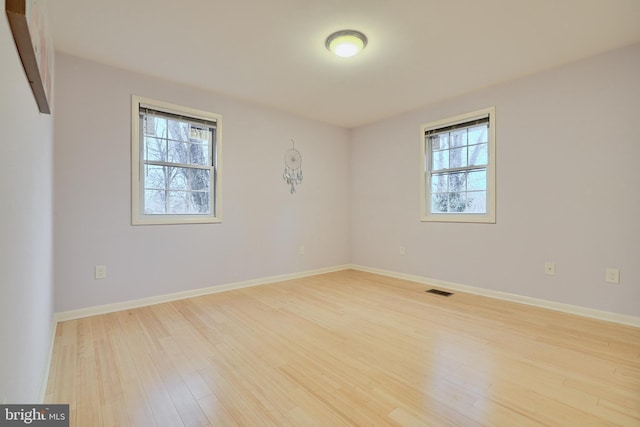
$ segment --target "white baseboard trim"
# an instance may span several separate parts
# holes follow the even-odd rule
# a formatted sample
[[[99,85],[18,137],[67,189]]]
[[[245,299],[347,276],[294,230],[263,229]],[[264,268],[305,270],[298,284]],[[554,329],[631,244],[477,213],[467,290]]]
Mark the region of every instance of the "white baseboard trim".
[[[174,293],[75,310],[55,313],[52,331],[51,344],[49,359],[51,359],[55,334],[55,326],[59,322],[163,303],[204,295],[295,279],[349,269],[357,270],[410,281],[442,287],[448,289],[544,308],[567,313],[621,324],[640,328],[640,317],[631,316],[546,300],[466,285],[430,278],[353,264],[338,266],[274,276]],[[43,398],[46,391],[46,381],[40,394]]]
[[[640,327],[640,317],[631,316],[562,303],[498,291],[487,289],[419,276],[401,273],[358,265],[349,265],[351,269],[407,280],[419,283],[432,285],[468,293],[544,308],[567,313],[621,324],[636,327]]]
[[[352,268],[348,265],[337,266],[281,275],[272,276],[240,282],[219,285],[174,293],[115,303],[55,313],[54,318],[54,325],[59,322],[115,312],[130,309],[179,300],[199,296],[267,284],[333,272]]]

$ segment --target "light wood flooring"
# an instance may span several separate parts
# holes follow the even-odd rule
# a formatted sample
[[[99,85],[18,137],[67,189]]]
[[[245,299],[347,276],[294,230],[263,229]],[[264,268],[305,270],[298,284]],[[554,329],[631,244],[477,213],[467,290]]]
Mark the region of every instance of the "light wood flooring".
[[[48,403],[70,403],[71,426],[329,426],[640,426],[640,329],[462,293],[447,298],[426,293],[425,285],[352,270],[338,272],[216,294],[66,322],[58,324],[46,399]]]

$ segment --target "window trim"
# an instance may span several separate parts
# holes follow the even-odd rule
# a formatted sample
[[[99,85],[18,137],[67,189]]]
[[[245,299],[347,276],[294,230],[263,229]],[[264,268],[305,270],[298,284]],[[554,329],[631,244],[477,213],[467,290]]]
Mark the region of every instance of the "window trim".
[[[495,106],[431,122],[421,125],[420,138],[420,222],[448,222],[471,223],[496,223],[496,170],[495,111]],[[431,198],[429,163],[429,153],[427,153],[426,132],[483,118],[489,116],[488,143],[488,163],[486,167],[487,175],[487,212],[483,214],[457,213],[430,213]]]
[[[222,215],[220,191],[221,187],[221,166],[222,132],[221,115],[139,96],[131,95],[131,179],[132,225],[186,224],[222,223]],[[214,208],[210,215],[157,215],[144,214],[144,205],[142,199],[144,193],[141,189],[141,160],[140,121],[139,116],[141,107],[147,108],[195,119],[216,122],[216,139],[212,149],[212,156],[215,156],[215,163],[214,167],[215,177],[212,181],[210,199]]]

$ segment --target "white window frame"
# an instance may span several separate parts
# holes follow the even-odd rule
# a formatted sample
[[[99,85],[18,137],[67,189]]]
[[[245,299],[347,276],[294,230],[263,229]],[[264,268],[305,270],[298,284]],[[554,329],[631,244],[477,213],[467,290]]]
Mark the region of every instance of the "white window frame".
[[[221,216],[220,190],[221,186],[221,165],[222,131],[221,115],[143,97],[132,95],[131,100],[131,168],[132,190],[132,225],[161,224],[183,224],[218,223],[222,221]],[[140,117],[140,108],[147,108],[155,110],[198,120],[212,121],[216,123],[215,140],[210,148],[212,157],[210,191],[210,198],[211,208],[209,214],[187,214],[183,215],[161,214],[144,214],[144,187],[142,174],[144,161],[141,151],[144,145],[141,140]]]
[[[433,222],[496,223],[496,170],[495,107],[487,108],[456,116],[424,124],[421,126],[420,141],[421,152],[420,161],[420,221]],[[427,132],[433,130],[486,118],[488,115],[489,120],[488,139],[488,163],[486,167],[487,176],[486,213],[482,214],[472,213],[431,213],[431,187],[430,154],[426,137]]]

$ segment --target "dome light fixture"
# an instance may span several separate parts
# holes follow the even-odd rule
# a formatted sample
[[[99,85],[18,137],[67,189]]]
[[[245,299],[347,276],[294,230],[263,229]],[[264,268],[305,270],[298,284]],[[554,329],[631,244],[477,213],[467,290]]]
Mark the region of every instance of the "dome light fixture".
[[[361,32],[353,30],[342,30],[333,33],[327,37],[325,44],[326,48],[337,56],[345,58],[352,57],[358,54],[366,46],[368,41],[366,36]]]

